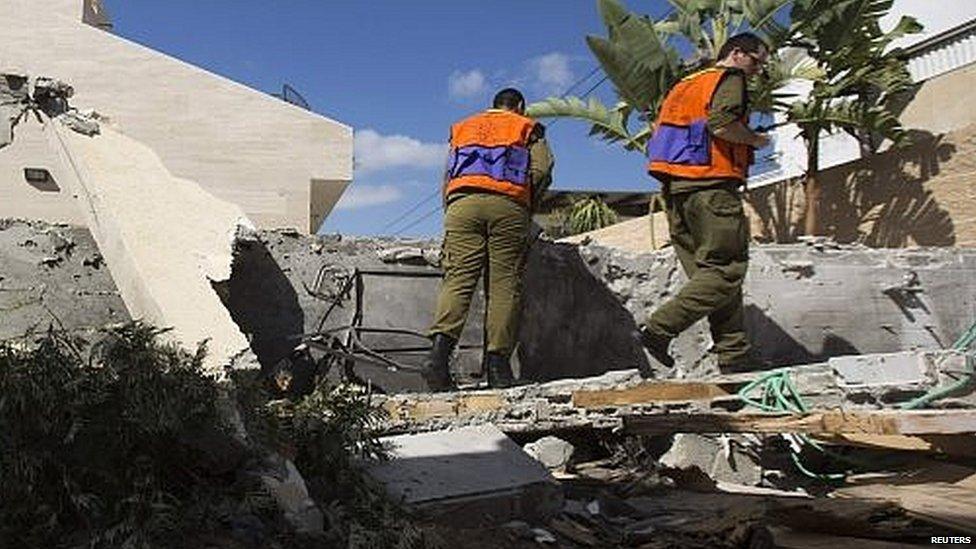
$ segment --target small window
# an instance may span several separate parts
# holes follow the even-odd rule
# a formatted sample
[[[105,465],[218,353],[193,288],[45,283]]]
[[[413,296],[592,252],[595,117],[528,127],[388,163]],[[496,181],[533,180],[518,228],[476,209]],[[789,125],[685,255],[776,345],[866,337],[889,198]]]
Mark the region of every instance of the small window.
[[[26,182],[35,188],[43,192],[59,192],[60,188],[48,170],[43,168],[24,168],[24,175]]]

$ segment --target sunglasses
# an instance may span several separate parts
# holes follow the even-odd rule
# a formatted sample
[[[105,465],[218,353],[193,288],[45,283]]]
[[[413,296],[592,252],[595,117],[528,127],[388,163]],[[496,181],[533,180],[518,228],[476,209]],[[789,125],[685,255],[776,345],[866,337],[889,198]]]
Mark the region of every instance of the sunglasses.
[[[749,52],[741,52],[743,53],[752,59],[755,64],[761,67],[765,67],[768,62],[768,57],[764,60],[761,55],[755,53]]]

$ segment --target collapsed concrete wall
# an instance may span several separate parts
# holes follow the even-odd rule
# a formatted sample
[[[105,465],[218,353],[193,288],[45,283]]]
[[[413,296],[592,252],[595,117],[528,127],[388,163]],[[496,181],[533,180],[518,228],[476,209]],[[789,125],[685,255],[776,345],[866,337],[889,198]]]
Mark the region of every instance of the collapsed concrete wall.
[[[833,356],[946,347],[976,319],[976,250],[941,248],[883,250],[824,244],[810,245],[754,245],[745,291],[747,324],[759,355],[779,365],[821,362]],[[290,356],[303,335],[353,324],[381,328],[403,328],[422,334],[430,323],[438,285],[437,242],[304,236],[291,231],[269,231],[237,244],[233,276],[216,288],[233,319],[267,370]],[[678,290],[685,279],[671,251],[634,253],[598,246],[537,241],[527,261],[523,318],[517,362],[524,378],[537,381],[599,375],[609,370],[634,368],[645,358],[629,335],[646,312]],[[673,350],[680,364],[677,372],[660,372],[661,377],[681,377],[715,372],[715,365],[705,357],[711,339],[703,322],[679,337]],[[360,366],[358,373],[382,391],[423,391],[423,383],[413,370],[394,371],[380,366]],[[463,342],[471,346],[462,356],[460,370],[467,381],[478,381],[483,306],[479,301],[472,310]],[[370,348],[419,347],[415,351],[390,353],[400,362],[415,367],[423,360],[423,337],[376,334],[363,340]],[[362,276],[361,287],[347,284],[357,268]]]
[[[236,363],[248,363],[249,344],[213,291],[210,282],[229,279],[234,241],[254,230],[239,207],[216,198],[194,182],[174,177],[150,148],[104,125],[98,135],[86,136],[68,129],[59,117],[44,125],[51,147],[71,169],[65,183],[78,198],[88,226],[106,261],[120,294],[132,316],[172,330],[165,334],[190,349],[207,341],[208,353],[204,363],[214,372]]]
[[[802,245],[755,245],[745,290],[747,322],[759,355],[775,364],[816,363],[834,356],[948,346],[976,317],[976,251],[943,248],[890,250],[824,244]],[[598,375],[609,370],[635,368],[645,357],[630,335],[646,313],[674,293],[685,280],[672,252],[630,253],[605,247],[536,241],[528,258],[517,365],[524,378],[537,381]],[[258,275],[241,264],[240,275],[253,281],[230,281],[239,285],[231,309],[254,343],[270,333],[271,360],[285,356],[296,340],[285,334],[315,331],[330,302],[310,295],[318,272],[325,272],[325,294],[335,295],[354,268],[407,271],[406,276],[378,276],[364,283],[363,296],[373,288],[380,297],[361,301],[362,325],[425,331],[430,321],[439,280],[409,276],[412,269],[435,273],[437,243],[363,239],[351,240],[322,239],[279,232],[261,233],[263,262],[281,271],[272,277]],[[711,338],[704,321],[678,338],[674,350],[681,366],[674,372],[660,372],[663,377],[715,372],[715,365],[705,357]],[[339,300],[325,328],[350,324],[357,308],[354,292]],[[412,374],[387,372],[386,384],[410,391],[422,388]],[[477,307],[470,313],[466,343],[479,344],[483,309]],[[267,328],[271,318],[291,318],[290,325]],[[377,337],[371,343],[377,347],[405,342]],[[275,311],[286,301],[291,312],[262,315],[261,311]],[[399,358],[416,366],[423,352]],[[474,356],[466,367],[476,369],[479,360]]]
[[[774,364],[800,364],[814,362],[835,356],[949,346],[976,318],[976,251],[950,248],[876,249],[820,243],[811,245],[759,245],[752,248],[749,272],[744,289],[747,327],[758,355]],[[672,251],[637,254],[591,245],[577,249],[592,276],[602,281],[634,318],[641,322],[645,313],[675,293],[685,279]],[[675,376],[714,371],[715,365],[703,358],[711,341],[704,321],[679,337],[672,351],[679,363]],[[568,346],[587,329],[588,310],[577,311],[568,303],[551,300],[550,313],[561,310],[561,326],[579,326],[574,332],[556,329],[546,331],[550,340],[544,347]],[[578,360],[561,364],[573,376],[598,374],[594,351],[578,347]],[[558,277],[562,275],[556,270],[537,272],[535,276]],[[549,364],[542,370],[552,373],[559,365]],[[568,247],[562,254],[575,253]]]
[[[261,231],[258,240],[238,243],[231,279],[217,288],[236,323],[248,337],[259,360],[266,369],[274,370],[281,360],[290,359],[303,334],[334,331],[340,345],[347,345],[348,326],[382,330],[399,329],[413,333],[361,332],[362,344],[370,348],[388,350],[384,354],[405,367],[397,370],[380,364],[358,363],[349,373],[371,382],[378,390],[399,391],[420,391],[427,387],[416,370],[425,358],[426,332],[432,319],[440,277],[437,267],[439,242],[433,241],[405,241],[389,239],[343,238],[337,236],[309,237],[294,231]],[[484,305],[481,298],[475,298],[469,322],[462,336],[457,362],[460,377],[469,383],[479,377]]]
[[[46,331],[50,326],[64,329],[73,335],[92,336],[97,329],[108,324],[128,321],[130,318],[103,258],[89,232],[83,228],[32,221],[0,219],[0,340],[14,339],[33,333]]]

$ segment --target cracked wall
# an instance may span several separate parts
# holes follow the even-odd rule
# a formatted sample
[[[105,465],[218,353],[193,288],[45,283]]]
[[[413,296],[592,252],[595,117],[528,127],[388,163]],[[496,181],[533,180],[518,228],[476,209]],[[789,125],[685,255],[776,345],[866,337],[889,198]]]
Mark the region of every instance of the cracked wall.
[[[776,364],[817,363],[836,356],[948,347],[976,316],[976,250],[941,248],[883,250],[818,242],[810,245],[754,245],[745,290],[747,322],[758,352]],[[644,356],[628,336],[646,311],[673,294],[685,280],[671,251],[634,253],[593,245],[578,246],[540,241],[534,245],[528,261],[518,367],[526,378],[538,381],[599,375],[609,370],[634,368]],[[239,242],[231,280],[217,287],[233,318],[265,368],[271,368],[291,354],[301,335],[315,332],[331,301],[312,296],[318,274],[323,273],[318,289],[326,299],[335,297],[354,269],[436,274],[437,242],[311,237],[290,231],[263,231],[256,239]],[[363,324],[425,331],[430,321],[439,280],[434,276],[400,278],[380,276],[367,280]],[[703,322],[679,337],[673,350],[679,361],[678,372],[661,372],[661,377],[714,373],[714,363],[704,358],[711,339]],[[422,390],[424,386],[413,371],[394,372],[384,368],[367,368],[360,372],[385,391]],[[342,297],[322,328],[335,328],[351,323],[356,309],[353,292]],[[471,314],[465,342],[476,346],[481,343],[480,303]],[[462,356],[461,370],[473,382],[481,354],[474,348]],[[416,367],[423,358],[423,351],[397,355],[398,360]],[[405,340],[371,340],[373,346],[419,342],[416,337]]]
[[[64,327],[69,333],[84,337],[93,336],[98,328],[108,324],[126,321],[130,318],[102,256],[88,230],[77,226],[56,225],[33,221],[0,219],[0,340],[15,339],[33,333],[43,333],[50,327]]]

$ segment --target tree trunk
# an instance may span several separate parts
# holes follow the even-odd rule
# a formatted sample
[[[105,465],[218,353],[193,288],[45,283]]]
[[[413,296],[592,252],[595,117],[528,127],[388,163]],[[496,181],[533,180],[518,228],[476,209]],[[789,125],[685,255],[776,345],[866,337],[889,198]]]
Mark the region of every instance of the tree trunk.
[[[807,141],[807,170],[804,183],[805,203],[804,234],[810,236],[818,236],[822,233],[820,216],[821,196],[821,187],[817,178],[819,167],[819,147],[818,136],[814,136]]]

